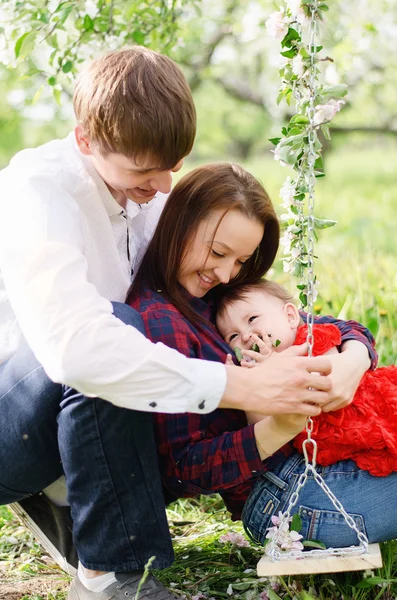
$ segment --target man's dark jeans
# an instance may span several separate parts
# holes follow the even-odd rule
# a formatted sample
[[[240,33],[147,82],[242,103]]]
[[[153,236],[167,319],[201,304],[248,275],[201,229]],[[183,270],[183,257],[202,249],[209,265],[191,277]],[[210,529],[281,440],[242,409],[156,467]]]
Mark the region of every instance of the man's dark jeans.
[[[173,552],[165,512],[163,496],[158,468],[151,414],[120,408],[98,398],[88,398],[74,390],[51,381],[28,347],[24,347],[0,367],[0,406],[1,424],[0,447],[0,505],[16,502],[40,491],[65,473],[74,526],[73,531],[74,541],[80,560],[85,567],[96,570],[121,572],[142,569],[151,556],[157,556],[153,568],[163,568],[172,564]],[[126,305],[114,303],[114,315],[143,332],[142,320],[138,313]]]

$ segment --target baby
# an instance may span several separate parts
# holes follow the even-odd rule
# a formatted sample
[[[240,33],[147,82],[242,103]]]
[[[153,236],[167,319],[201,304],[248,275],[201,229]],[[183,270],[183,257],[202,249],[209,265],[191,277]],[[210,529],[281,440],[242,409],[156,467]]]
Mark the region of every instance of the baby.
[[[322,414],[314,418],[313,437],[318,444],[317,463],[326,466],[340,460],[353,459],[360,468],[368,471],[373,475],[384,476],[397,469],[397,366],[389,366],[365,373],[355,394],[353,403],[341,410]],[[229,290],[219,303],[216,324],[223,338],[238,355],[238,348],[242,355],[241,366],[251,367],[264,360],[273,351],[280,352],[295,344],[306,342],[307,330],[290,295],[282,286],[272,281],[262,280],[251,285]],[[331,324],[315,324],[313,328],[314,340],[313,355],[338,353],[341,342],[341,335],[337,327]],[[294,439],[294,445],[300,452],[306,435],[303,431]],[[248,413],[247,418],[249,423],[254,423],[264,416]]]

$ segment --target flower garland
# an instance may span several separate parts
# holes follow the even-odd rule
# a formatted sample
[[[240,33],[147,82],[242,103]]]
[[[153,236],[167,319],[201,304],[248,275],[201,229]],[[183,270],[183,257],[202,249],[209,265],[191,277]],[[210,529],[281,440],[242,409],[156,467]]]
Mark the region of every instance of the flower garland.
[[[274,146],[274,158],[284,165],[290,165],[297,173],[292,177],[288,176],[280,191],[283,207],[287,211],[280,217],[286,226],[281,241],[284,251],[283,266],[285,272],[292,273],[299,278],[300,301],[304,307],[308,305],[308,283],[302,281],[306,270],[313,276],[308,247],[310,240],[309,232],[317,239],[316,230],[323,229],[334,225],[336,221],[320,219],[304,213],[305,202],[313,201],[315,178],[324,176],[321,152],[322,145],[318,135],[320,129],[326,139],[330,139],[329,132],[329,124],[345,102],[339,98],[346,96],[347,90],[345,85],[326,85],[319,80],[321,63],[332,60],[328,57],[322,58],[321,53],[323,47],[316,44],[315,37],[318,25],[323,19],[323,13],[329,9],[325,2],[314,0],[286,0],[285,6],[270,16],[266,23],[267,32],[272,38],[281,42],[281,53],[285,62],[279,73],[282,83],[276,102],[286,101],[289,107],[293,100],[296,106],[296,113],[282,129],[280,137],[270,139]],[[314,275],[313,278],[312,302],[317,294]]]
[[[329,139],[329,123],[344,104],[343,100],[335,100],[347,94],[346,86],[327,86],[319,81],[321,62],[331,59],[321,57],[322,46],[316,43],[318,25],[328,7],[322,0],[287,0],[285,7],[281,7],[279,12],[273,13],[265,24],[270,35],[281,42],[281,54],[286,61],[280,71],[282,83],[277,101],[285,100],[289,106],[294,98],[297,112],[282,129],[281,136],[270,140],[275,145],[274,158],[284,164],[289,164],[296,172],[295,178],[287,177],[280,193],[286,213],[280,217],[285,223],[285,230],[281,241],[284,248],[284,271],[294,273],[300,280],[298,287],[302,306],[307,308],[307,331],[308,355],[312,356],[314,339],[313,334],[313,304],[317,294],[314,270],[314,241],[317,237],[316,230],[332,226],[336,222],[319,219],[314,216],[314,194],[316,177],[324,176],[321,152],[322,146],[318,136],[319,130]],[[299,515],[289,516],[298,498],[299,487],[290,500],[287,510],[272,519],[273,527],[268,528],[266,553],[274,558],[283,554],[300,555],[306,542],[301,543],[302,536],[297,533],[301,527]],[[309,416],[306,425],[307,441],[311,441],[312,421]],[[306,461],[306,470],[311,466]],[[307,213],[303,212],[307,203]]]

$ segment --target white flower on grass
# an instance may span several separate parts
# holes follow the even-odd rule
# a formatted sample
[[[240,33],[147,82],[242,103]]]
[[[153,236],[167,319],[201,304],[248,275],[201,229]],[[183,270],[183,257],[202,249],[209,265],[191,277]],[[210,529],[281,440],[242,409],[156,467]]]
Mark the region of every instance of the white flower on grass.
[[[302,55],[298,53],[292,60],[292,68],[293,74],[297,76],[298,77],[303,77],[305,73],[307,70],[304,59],[303,59]]]
[[[281,189],[279,194],[282,201],[282,206],[285,208],[289,208],[290,206],[295,204],[294,200],[294,196],[296,192],[295,186],[295,182],[288,176],[285,181]]]
[[[289,23],[287,18],[282,10],[272,13],[265,23],[267,32],[270,37],[276,41],[280,41],[284,38],[288,31],[288,27]]]
[[[223,535],[219,537],[219,542],[223,544],[229,543],[236,546],[241,547],[248,547],[250,546],[249,541],[245,539],[243,535],[234,532],[230,532],[228,533]]]
[[[330,99],[326,104],[322,105],[317,105],[316,110],[313,121],[315,126],[318,126],[324,123],[331,121],[334,116],[340,111],[342,107],[345,103],[343,100],[338,100]]]

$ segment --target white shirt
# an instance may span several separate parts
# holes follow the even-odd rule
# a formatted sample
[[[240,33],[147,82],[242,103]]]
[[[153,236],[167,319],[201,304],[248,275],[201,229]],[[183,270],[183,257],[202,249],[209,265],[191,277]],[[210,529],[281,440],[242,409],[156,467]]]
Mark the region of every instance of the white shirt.
[[[87,157],[82,156],[71,133],[66,139],[53,141],[38,148],[23,151],[15,156],[8,167],[0,173],[0,364],[7,360],[21,345],[25,339],[52,380],[69,386],[91,397],[100,397],[120,406],[137,410],[167,412],[209,412],[217,408],[227,381],[223,364],[187,358],[160,343],[153,344],[134,328],[126,325],[113,316],[111,301],[123,302],[131,281],[131,271],[138,267],[156,225],[166,198],[159,194],[143,209],[129,200],[125,212],[115,200]],[[130,261],[127,254],[127,225],[129,229]]]

